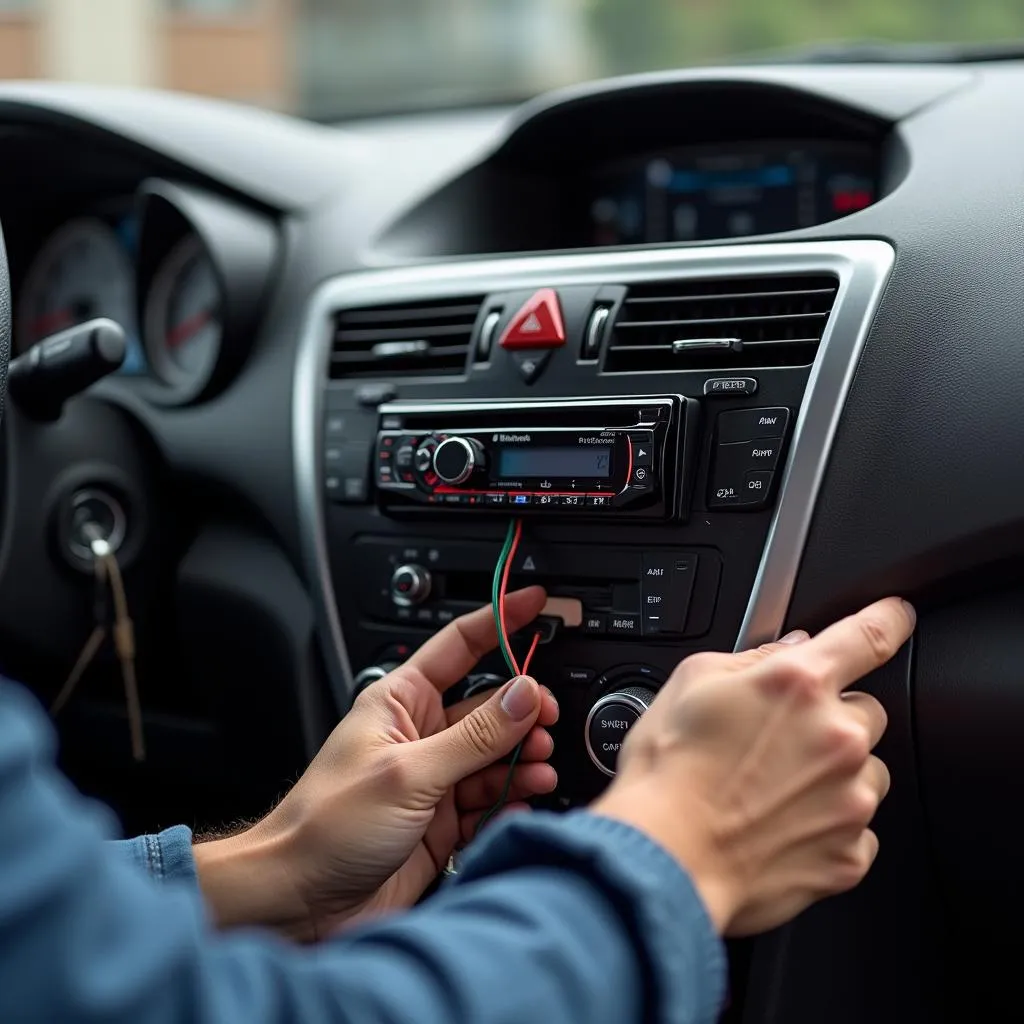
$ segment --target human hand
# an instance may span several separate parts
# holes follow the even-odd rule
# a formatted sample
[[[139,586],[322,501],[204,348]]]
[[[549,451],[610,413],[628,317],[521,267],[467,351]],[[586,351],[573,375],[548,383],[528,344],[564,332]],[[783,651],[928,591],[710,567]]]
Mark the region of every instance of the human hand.
[[[545,726],[554,725],[559,713],[553,696],[525,677],[445,709],[441,697],[498,644],[491,608],[482,608],[449,624],[402,665],[362,693],[293,789],[265,819],[237,837],[195,847],[201,885],[221,924],[268,923],[301,938],[319,937],[358,917],[411,906],[442,870],[458,844],[471,839],[482,815],[498,801],[507,780],[508,764],[494,764],[524,741],[508,798],[513,809],[530,796],[552,791],[558,779],[547,762],[554,746]],[[506,620],[511,634],[539,615],[546,598],[543,588],[532,587],[506,596]]]
[[[864,693],[843,693],[846,687],[888,661],[912,634],[916,619],[911,605],[891,597],[831,626],[812,639],[803,632],[753,651],[736,654],[701,653],[682,662],[639,723],[631,728],[619,756],[617,777],[592,810],[634,825],[669,850],[688,871],[720,933],[731,935],[753,934],[782,924],[820,898],[852,888],[863,878],[876,856],[879,841],[868,825],[889,787],[889,771],[871,752],[884,732],[887,716],[878,701]]]

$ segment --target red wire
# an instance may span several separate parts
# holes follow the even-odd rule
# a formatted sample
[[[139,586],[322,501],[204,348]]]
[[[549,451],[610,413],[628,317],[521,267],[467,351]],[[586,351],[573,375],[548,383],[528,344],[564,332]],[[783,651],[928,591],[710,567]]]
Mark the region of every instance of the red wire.
[[[533,640],[526,656],[523,662],[521,674],[527,675],[531,661],[541,638],[541,633],[537,631],[534,635]]]
[[[516,675],[521,674],[517,660],[509,642],[505,616],[505,598],[511,569],[520,541],[522,533],[522,520],[517,520],[512,542],[504,568],[500,585],[498,598],[499,620],[498,624],[506,647],[509,652]]]

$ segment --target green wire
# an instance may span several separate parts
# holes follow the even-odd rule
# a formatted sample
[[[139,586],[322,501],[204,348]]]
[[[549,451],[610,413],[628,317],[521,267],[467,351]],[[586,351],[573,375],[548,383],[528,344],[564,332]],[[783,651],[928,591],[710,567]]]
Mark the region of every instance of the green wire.
[[[506,642],[505,634],[501,627],[499,596],[503,574],[514,540],[517,524],[517,520],[511,519],[505,541],[497,562],[492,582],[492,610],[497,631],[500,649],[511,677],[517,674],[512,653]]]
[[[517,527],[517,519],[512,519],[509,524],[506,538],[495,568],[492,585],[492,609],[501,651],[511,676],[517,675],[511,651],[505,641],[505,634],[501,627],[501,622],[499,598],[504,570],[511,551]],[[522,741],[514,749],[511,755],[503,789],[497,801],[480,819],[474,831],[475,836],[505,806],[511,787],[515,768],[522,750]]]

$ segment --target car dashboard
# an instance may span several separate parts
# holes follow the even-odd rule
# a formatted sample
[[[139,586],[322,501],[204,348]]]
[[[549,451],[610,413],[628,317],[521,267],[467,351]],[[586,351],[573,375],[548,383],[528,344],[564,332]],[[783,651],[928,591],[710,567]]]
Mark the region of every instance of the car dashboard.
[[[557,694],[556,792],[538,803],[552,812],[585,805],[607,784],[622,737],[681,659],[694,652],[744,650],[798,626],[813,630],[885,593],[903,593],[921,612],[915,640],[865,684],[885,705],[891,724],[882,751],[895,781],[877,822],[882,853],[866,884],[767,936],[731,944],[732,996],[724,1019],[749,1023],[969,1020],[983,1002],[1004,1015],[1017,996],[999,925],[1024,899],[1013,863],[1018,648],[1024,497],[1019,478],[1024,140],[1009,129],[1024,111],[1024,65],[1007,64],[725,68],[634,76],[579,86],[515,107],[388,117],[329,127],[183,96],[51,85],[0,85],[0,128],[15,159],[0,170],[0,204],[14,293],[14,352],[97,315],[118,320],[130,339],[125,366],[67,406],[58,423],[36,423],[12,403],[5,420],[5,571],[0,579],[4,672],[52,698],[92,626],[90,565],[68,543],[84,493],[123,525],[119,548],[139,637],[139,669],[150,754],[144,767],[131,764],[113,664],[101,660],[59,721],[65,767],[81,787],[114,802],[129,827],[259,813],[305,762],[356,695],[457,615],[490,602],[494,567],[511,521],[522,523],[510,584],[543,583],[554,600],[531,670]],[[466,696],[503,679],[501,660],[491,655],[450,696]]]

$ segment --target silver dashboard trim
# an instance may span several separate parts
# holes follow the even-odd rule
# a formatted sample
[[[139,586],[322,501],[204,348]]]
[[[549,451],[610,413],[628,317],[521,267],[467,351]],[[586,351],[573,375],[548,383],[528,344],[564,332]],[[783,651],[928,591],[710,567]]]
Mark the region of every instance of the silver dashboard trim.
[[[472,290],[484,292],[582,284],[629,283],[683,277],[834,272],[840,280],[835,302],[813,365],[793,437],[764,551],[736,642],[739,650],[776,638],[783,627],[819,491],[839,421],[868,332],[896,256],[891,245],[881,240],[837,240],[489,258],[360,272],[326,281],[311,296],[299,344],[293,384],[292,437],[298,520],[306,580],[312,591],[324,654],[339,707],[346,710],[352,695],[352,672],[338,615],[330,574],[325,525],[322,460],[322,425],[332,337],[331,318],[338,308],[376,303],[439,298]],[[650,376],[653,392],[672,393],[671,377]],[[636,374],[615,375],[625,386]],[[607,395],[607,401],[630,396]]]

